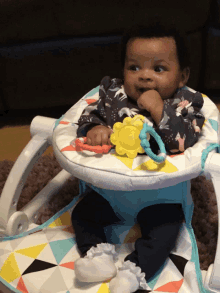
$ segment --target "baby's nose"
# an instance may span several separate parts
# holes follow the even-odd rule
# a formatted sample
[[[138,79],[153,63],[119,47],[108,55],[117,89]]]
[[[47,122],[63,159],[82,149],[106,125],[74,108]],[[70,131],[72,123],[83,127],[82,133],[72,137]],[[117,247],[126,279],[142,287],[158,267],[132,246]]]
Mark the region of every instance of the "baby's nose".
[[[153,78],[153,74],[152,70],[144,69],[146,70],[141,70],[139,75],[139,79],[142,80],[152,80]]]

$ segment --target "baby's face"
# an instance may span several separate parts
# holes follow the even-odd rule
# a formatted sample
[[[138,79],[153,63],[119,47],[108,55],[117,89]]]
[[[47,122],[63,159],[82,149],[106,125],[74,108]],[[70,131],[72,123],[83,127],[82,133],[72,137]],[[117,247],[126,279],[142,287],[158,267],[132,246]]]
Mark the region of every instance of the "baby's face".
[[[172,37],[165,37],[161,38],[146,39],[138,38],[129,40],[126,53],[124,71],[124,88],[127,95],[132,99],[137,101],[143,92],[150,90],[156,90],[160,95],[163,100],[170,98],[171,99],[177,88],[184,86],[182,72],[179,65],[175,41]]]

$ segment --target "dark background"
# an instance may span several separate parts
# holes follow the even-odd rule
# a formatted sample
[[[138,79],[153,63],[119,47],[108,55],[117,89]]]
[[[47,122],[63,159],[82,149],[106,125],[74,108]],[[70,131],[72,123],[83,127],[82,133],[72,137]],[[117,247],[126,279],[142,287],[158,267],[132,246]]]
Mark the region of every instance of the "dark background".
[[[113,77],[121,77],[120,46],[120,39],[124,29],[134,24],[145,24],[155,15],[159,15],[167,21],[171,21],[186,31],[190,42],[191,74],[188,86],[205,94],[214,100],[219,99],[220,81],[220,15],[219,10],[220,0],[187,0],[183,1],[169,0],[148,0],[142,1],[126,0],[99,1],[63,0],[0,0],[0,7],[0,126],[12,124],[28,124],[36,115],[40,115],[58,118],[63,114],[84,95],[99,84],[101,79],[106,75]]]

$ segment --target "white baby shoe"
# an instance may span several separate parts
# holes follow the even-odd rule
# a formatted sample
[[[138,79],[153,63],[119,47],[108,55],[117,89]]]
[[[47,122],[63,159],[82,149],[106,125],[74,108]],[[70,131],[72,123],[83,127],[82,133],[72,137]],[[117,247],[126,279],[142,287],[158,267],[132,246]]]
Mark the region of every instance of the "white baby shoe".
[[[78,280],[82,282],[99,282],[107,280],[113,278],[117,273],[117,269],[115,263],[118,259],[118,255],[115,250],[115,246],[111,244],[107,243],[97,244],[97,247],[92,247],[87,251],[87,255],[83,258],[79,258],[75,263],[74,267],[75,275]]]
[[[145,279],[145,273],[141,273],[141,268],[136,266],[137,265],[129,261],[125,261],[127,262],[124,262],[121,268],[119,268],[118,272],[116,277],[111,280],[109,284],[109,288],[111,293],[132,293],[136,291],[141,288],[145,290],[149,289]]]

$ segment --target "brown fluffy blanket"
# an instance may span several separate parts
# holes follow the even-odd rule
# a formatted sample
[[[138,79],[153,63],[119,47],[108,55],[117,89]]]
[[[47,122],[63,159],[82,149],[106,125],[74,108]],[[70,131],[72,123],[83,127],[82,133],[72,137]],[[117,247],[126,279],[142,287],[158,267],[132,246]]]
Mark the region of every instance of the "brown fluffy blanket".
[[[207,270],[210,264],[214,262],[217,241],[218,221],[218,214],[215,194],[212,183],[204,177],[202,176],[192,180],[192,186],[191,191],[195,206],[194,210],[194,214],[192,222],[197,241],[200,259],[201,269],[203,270]],[[54,156],[42,156],[35,165],[28,177],[18,203],[18,211],[31,200],[61,169]],[[70,202],[79,192],[78,185],[78,180],[74,178],[75,179],[69,181],[65,187],[56,195],[52,199],[45,208],[42,208],[39,213],[39,217],[36,223],[38,224],[42,224]],[[1,194],[4,184],[11,169],[14,163],[10,161],[2,161],[0,164],[0,194]]]

